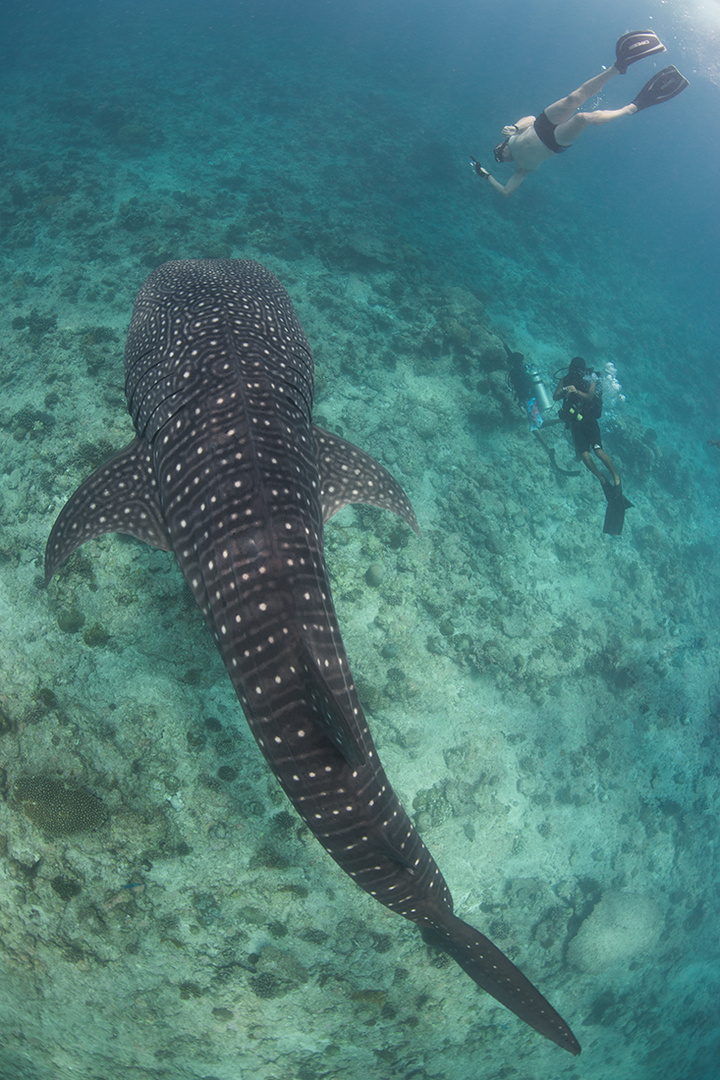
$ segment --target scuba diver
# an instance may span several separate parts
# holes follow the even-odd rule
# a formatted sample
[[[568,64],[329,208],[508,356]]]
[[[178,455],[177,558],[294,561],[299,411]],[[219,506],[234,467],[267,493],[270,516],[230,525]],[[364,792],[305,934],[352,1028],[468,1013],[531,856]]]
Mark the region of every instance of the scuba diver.
[[[519,405],[524,408],[528,415],[531,431],[536,431],[543,425],[542,413],[551,408],[553,403],[548,394],[538,370],[532,362],[526,362],[524,354],[511,351],[504,341],[509,367],[506,386],[513,391]]]
[[[511,351],[504,341],[509,366],[506,383],[508,390],[512,391],[518,404],[528,417],[531,431],[546,452],[556,473],[565,476],[580,476],[580,472],[564,469],[557,463],[554,449],[547,444],[540,430],[543,424],[552,425],[561,422],[556,418],[546,419],[542,414],[553,407],[553,402],[548,393],[537,367],[530,361],[526,361],[524,354]]]
[[[576,111],[588,100],[599,92],[614,75],[627,73],[627,67],[643,58],[667,51],[653,31],[635,31],[622,35],[616,43],[616,60],[612,65],[568,95],[548,106],[538,117],[527,116],[503,128],[504,140],[494,148],[495,161],[501,164],[515,164],[515,172],[504,185],[498,181],[474,158],[470,158],[471,166],[480,178],[488,179],[498,193],[507,198],[517,189],[527,175],[552,156],[566,151],[588,126],[602,125],[620,117],[629,116],[646,108],[669,100],[683,91],[690,84],[673,65],[666,67],[651,77],[631,103],[614,110],[601,109],[585,112]]]
[[[602,412],[602,383],[599,375],[587,366],[584,359],[576,356],[571,361],[567,372],[559,381],[553,395],[554,400],[564,400],[558,418],[570,428],[577,456],[600,481],[608,504],[605,517],[604,532],[613,535],[619,535],[622,531],[626,510],[634,505],[623,495],[620,479],[609,457],[603,448],[598,420]],[[591,450],[612,476],[612,483],[603,475],[591,456]]]

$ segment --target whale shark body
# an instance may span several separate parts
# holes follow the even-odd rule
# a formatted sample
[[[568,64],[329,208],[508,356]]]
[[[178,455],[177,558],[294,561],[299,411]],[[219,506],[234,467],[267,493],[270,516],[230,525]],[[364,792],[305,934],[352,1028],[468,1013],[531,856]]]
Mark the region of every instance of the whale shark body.
[[[136,297],[125,353],[126,394],[137,437],[83,482],[59,515],[45,550],[47,581],[77,546],[107,532],[122,532],[174,553],[218,646],[255,740],[297,812],[328,853],[357,884],[386,907],[419,925],[426,939],[450,954],[475,982],[539,1032],[575,1055],[581,1050],[568,1025],[521,972],[491,941],[455,916],[448,886],[384,774],[361,707],[335,615],[323,551],[323,524],[344,505],[360,501],[391,510],[419,532],[413,508],[402,489],[381,465],[355,446],[312,425],[313,356],[288,294],[274,275],[256,262],[233,260],[167,262],[148,277]]]

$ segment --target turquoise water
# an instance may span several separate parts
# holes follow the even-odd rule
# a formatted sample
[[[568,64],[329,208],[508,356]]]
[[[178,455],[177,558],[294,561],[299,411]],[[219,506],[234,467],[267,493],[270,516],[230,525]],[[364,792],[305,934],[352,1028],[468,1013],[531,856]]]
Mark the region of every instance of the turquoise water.
[[[720,28],[714,5],[610,4],[578,13],[570,3],[326,3],[5,4],[0,15],[0,427],[3,455],[0,495],[0,792],[0,1077],[217,1080],[478,1080],[547,1078],[705,1080],[717,1075],[718,1017],[718,496],[718,330],[717,126]],[[451,886],[457,910],[511,956],[570,1023],[584,1049],[576,1060],[543,1040],[422,943],[415,930],[358,891],[300,825],[261,759],[208,633],[171,556],[113,536],[89,543],[47,590],[41,581],[44,544],[58,512],[86,474],[133,436],[123,391],[122,353],[134,295],[147,274],[167,258],[253,257],[274,271],[289,291],[316,355],[316,420],[373,453],[408,490],[424,533],[419,539],[377,510],[347,509],[327,527],[326,554],[347,651],[385,768]],[[678,100],[589,132],[504,201],[468,169],[469,153],[506,178],[491,156],[503,125],[542,108],[612,62],[616,36],[648,24],[669,49],[609,83],[596,105],[619,108],[659,66],[674,62],[691,83]],[[546,426],[541,446],[508,388],[506,346],[536,362],[547,384],[578,353],[601,371],[612,363],[621,389],[601,418],[604,444],[633,503],[621,537],[602,535],[605,502],[598,482],[577,463],[564,426]]]

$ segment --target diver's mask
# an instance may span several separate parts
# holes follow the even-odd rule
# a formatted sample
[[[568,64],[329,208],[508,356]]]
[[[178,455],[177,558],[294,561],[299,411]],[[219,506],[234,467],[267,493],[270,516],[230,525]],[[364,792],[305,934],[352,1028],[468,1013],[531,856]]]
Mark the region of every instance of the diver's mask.
[[[509,141],[509,137],[506,138],[494,148],[494,156],[496,163],[505,164],[510,163],[505,160],[503,155],[505,149],[508,145]]]

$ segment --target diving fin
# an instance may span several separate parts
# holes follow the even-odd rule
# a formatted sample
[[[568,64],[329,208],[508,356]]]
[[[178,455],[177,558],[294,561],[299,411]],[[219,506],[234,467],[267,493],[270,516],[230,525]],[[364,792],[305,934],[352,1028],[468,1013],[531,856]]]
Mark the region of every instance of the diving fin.
[[[608,483],[603,483],[603,488],[607,502],[603,531],[607,535],[620,535],[622,532],[626,510],[632,508],[633,504],[623,495],[621,485],[612,485]]]
[[[675,66],[671,65],[666,67],[656,74],[646,83],[632,102],[639,111],[650,106],[662,103],[672,98],[680,93],[689,85],[689,81],[682,75]]]
[[[660,41],[655,33],[651,31],[635,31],[621,35],[616,44],[616,60],[614,65],[619,73],[625,74],[629,65],[647,56],[666,51],[666,47]]]
[[[533,433],[548,455],[552,466],[556,473],[563,476],[578,477],[581,475],[581,471],[568,470],[561,467],[557,462],[554,448],[550,447],[542,436],[540,430],[535,430]]]

